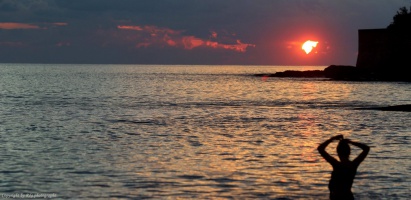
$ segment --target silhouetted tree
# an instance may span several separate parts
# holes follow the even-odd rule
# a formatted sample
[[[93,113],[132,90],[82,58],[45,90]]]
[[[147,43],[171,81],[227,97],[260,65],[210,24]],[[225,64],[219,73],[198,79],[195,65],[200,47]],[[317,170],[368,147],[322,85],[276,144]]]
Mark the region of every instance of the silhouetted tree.
[[[388,29],[397,30],[411,30],[411,6],[409,11],[406,7],[401,7],[397,13],[393,18],[393,22],[387,27]]]

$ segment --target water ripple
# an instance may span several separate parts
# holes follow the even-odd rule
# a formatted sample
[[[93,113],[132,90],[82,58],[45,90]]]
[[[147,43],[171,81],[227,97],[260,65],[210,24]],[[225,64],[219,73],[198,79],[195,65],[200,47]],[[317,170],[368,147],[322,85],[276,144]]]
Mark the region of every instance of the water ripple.
[[[0,64],[0,104],[0,143],[0,180],[0,188],[3,193],[55,193],[61,198],[175,199],[179,198],[196,199],[327,199],[331,168],[316,152],[317,145],[325,139],[338,133],[371,145],[371,153],[359,168],[353,189],[358,199],[405,199],[409,197],[410,173],[410,113],[396,112],[380,112],[373,110],[359,110],[355,108],[405,104],[409,103],[409,84],[386,83],[344,82],[271,78],[265,81],[243,74],[268,73],[279,69],[272,67],[215,67],[113,66],[81,66],[39,65],[5,66]],[[330,144],[329,150],[335,157],[335,144]],[[353,154],[358,154],[359,149],[353,148]]]

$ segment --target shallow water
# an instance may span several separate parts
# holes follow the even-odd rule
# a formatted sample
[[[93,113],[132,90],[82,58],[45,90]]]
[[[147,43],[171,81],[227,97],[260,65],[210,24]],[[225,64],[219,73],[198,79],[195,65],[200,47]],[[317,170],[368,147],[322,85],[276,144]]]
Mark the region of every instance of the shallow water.
[[[346,137],[363,142],[371,146],[371,152],[359,169],[352,189],[358,199],[406,199],[410,197],[411,175],[411,154],[410,139],[411,112],[388,112],[369,110],[357,110],[353,108],[411,104],[411,84],[398,82],[341,82],[313,79],[270,78],[266,80],[249,75],[257,73],[271,73],[288,69],[306,70],[321,69],[325,67],[232,66],[61,65],[1,64],[0,69],[0,175],[0,192],[4,194],[25,193],[55,193],[58,198],[132,198],[255,199],[328,199],[327,187],[331,168],[319,155],[316,150],[318,144],[336,134],[342,134]],[[333,142],[327,150],[335,156]],[[359,149],[353,149],[353,154],[359,154]]]

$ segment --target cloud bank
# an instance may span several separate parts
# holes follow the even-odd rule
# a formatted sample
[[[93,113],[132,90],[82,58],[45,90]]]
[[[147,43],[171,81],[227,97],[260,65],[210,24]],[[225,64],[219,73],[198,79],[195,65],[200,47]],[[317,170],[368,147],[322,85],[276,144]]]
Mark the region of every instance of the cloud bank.
[[[255,47],[255,44],[250,44],[242,43],[239,39],[235,39],[236,42],[232,44],[228,43],[222,43],[218,41],[217,32],[213,31],[210,34],[209,39],[200,38],[192,35],[184,35],[185,31],[179,30],[175,30],[168,28],[164,28],[151,25],[152,26],[137,26],[119,25],[116,27],[120,30],[129,31],[133,31],[128,34],[135,34],[137,37],[127,37],[130,38],[134,38],[135,46],[137,48],[155,46],[161,47],[164,46],[168,46],[190,50],[197,48],[218,48],[222,49],[235,51],[240,52],[246,52],[248,47]]]

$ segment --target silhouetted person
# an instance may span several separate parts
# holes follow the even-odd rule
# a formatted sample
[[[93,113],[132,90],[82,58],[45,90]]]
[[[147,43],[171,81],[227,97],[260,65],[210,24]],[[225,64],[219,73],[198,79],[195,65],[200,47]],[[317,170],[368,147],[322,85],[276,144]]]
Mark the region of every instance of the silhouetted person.
[[[330,199],[333,200],[337,199],[346,200],[354,199],[351,189],[356,173],[358,167],[361,163],[366,157],[370,149],[367,145],[360,143],[351,141],[343,138],[343,135],[339,135],[332,137],[321,144],[317,148],[322,157],[333,166],[333,170],[330,181],[328,186],[330,191]],[[325,151],[326,148],[332,141],[339,140],[339,143],[337,147],[337,152],[340,162]],[[352,161],[349,160],[350,150],[349,143],[360,148],[363,150],[359,155],[359,156]]]

